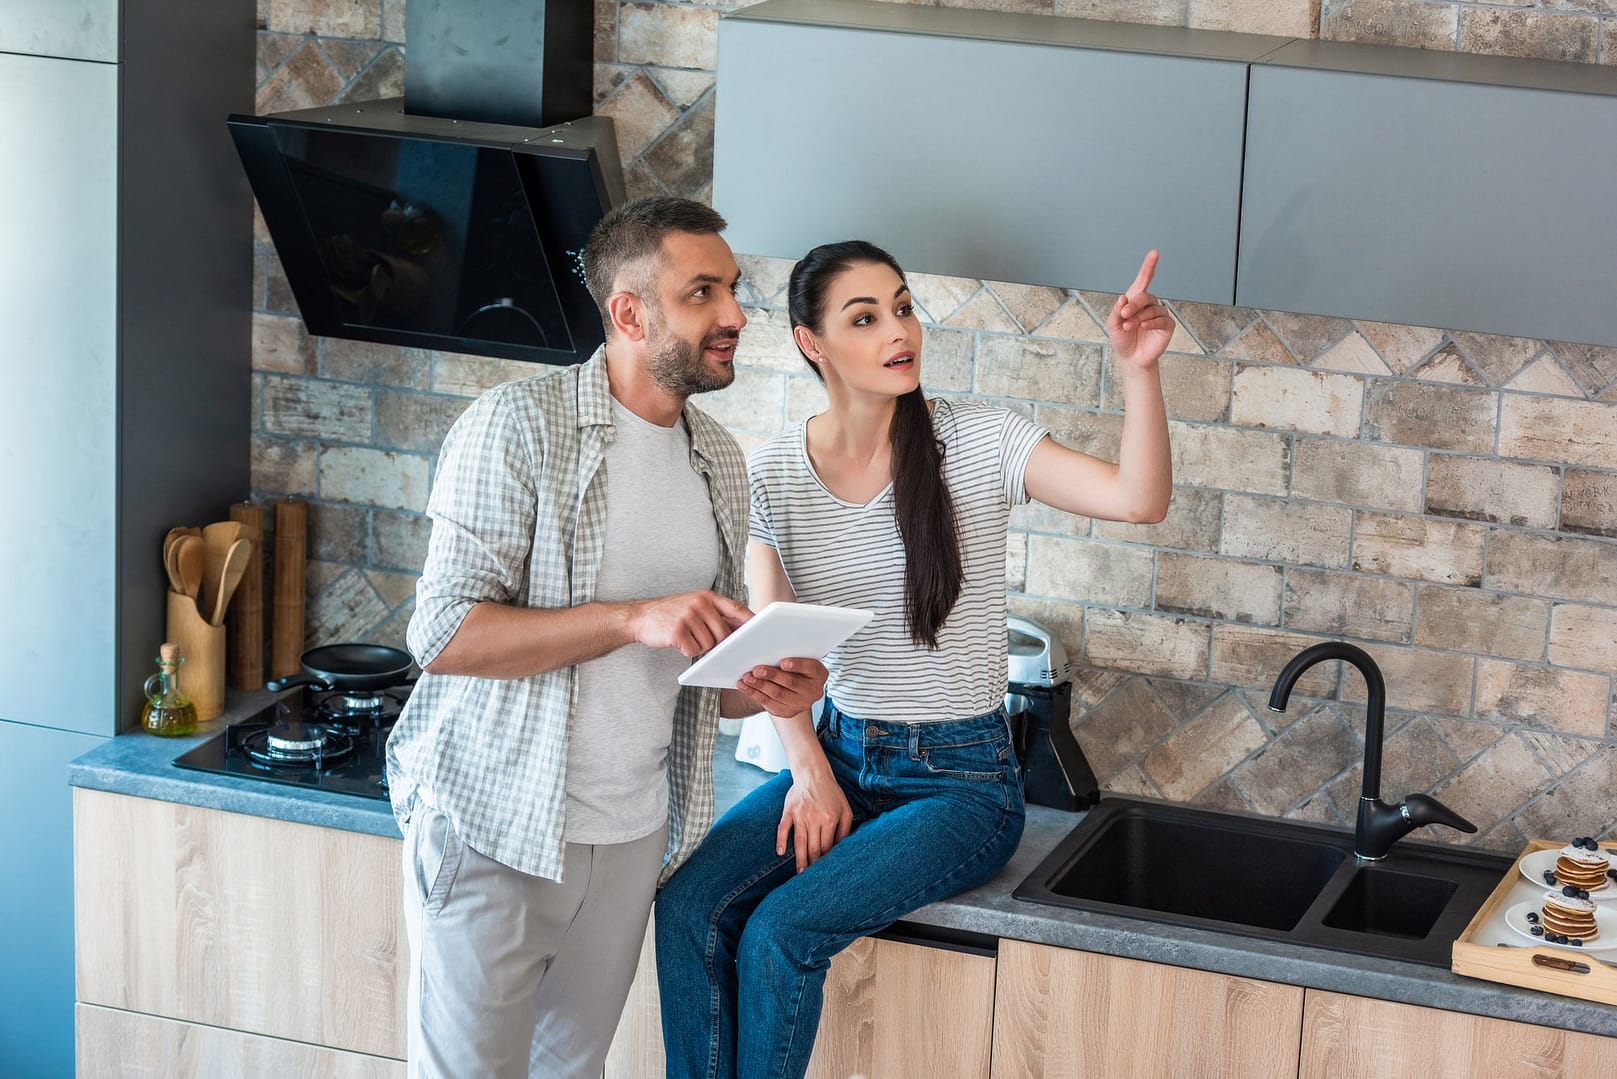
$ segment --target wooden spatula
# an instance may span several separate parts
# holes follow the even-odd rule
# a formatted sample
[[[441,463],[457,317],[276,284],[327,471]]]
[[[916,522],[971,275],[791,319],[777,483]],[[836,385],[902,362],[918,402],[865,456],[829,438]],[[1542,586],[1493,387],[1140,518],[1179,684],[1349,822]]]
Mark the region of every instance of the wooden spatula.
[[[226,609],[237,588],[250,561],[252,542],[248,539],[237,539],[230,547],[225,558],[216,589],[209,620],[214,626],[222,625]]]

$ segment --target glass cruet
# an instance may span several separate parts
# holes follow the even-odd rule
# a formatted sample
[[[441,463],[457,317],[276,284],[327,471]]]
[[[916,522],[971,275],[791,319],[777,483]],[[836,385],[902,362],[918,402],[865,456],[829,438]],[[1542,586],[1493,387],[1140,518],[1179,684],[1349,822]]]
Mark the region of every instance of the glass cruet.
[[[141,720],[143,729],[152,734],[168,737],[187,735],[195,731],[197,723],[197,712],[194,704],[180,689],[178,674],[180,666],[184,661],[176,644],[163,642],[157,662],[159,672],[146,679],[144,690],[147,699],[143,708]]]

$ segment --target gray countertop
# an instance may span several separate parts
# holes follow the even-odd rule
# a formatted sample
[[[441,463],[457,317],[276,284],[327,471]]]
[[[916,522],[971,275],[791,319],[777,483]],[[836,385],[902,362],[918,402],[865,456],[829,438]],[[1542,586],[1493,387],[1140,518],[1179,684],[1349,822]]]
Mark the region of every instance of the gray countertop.
[[[1082,815],[1032,806],[1022,842],[1006,868],[987,884],[918,910],[903,920],[910,926],[1018,939],[1099,953],[1617,1037],[1617,1007],[1463,977],[1436,968],[1107,915],[1047,907],[1016,900],[1010,893],[1076,824]],[[71,762],[68,779],[75,786],[394,838],[399,834],[387,802],[183,769],[172,765],[173,758],[262,707],[271,695],[259,692],[231,696],[225,714],[186,738],[164,739],[140,733],[118,736]],[[721,813],[769,776],[733,758],[735,739],[721,736],[714,756],[717,808]]]

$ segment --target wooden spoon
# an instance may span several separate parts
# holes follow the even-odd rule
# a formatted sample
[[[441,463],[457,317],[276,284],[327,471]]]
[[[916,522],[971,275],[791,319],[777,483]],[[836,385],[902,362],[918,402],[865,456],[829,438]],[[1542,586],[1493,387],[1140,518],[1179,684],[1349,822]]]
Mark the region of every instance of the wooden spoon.
[[[184,587],[177,558],[178,552],[178,537],[171,537],[165,540],[164,551],[164,567],[167,574],[171,590],[177,593],[184,593]]]
[[[202,536],[202,529],[192,526],[176,526],[166,532],[163,543],[163,562],[169,578],[171,589],[179,594],[184,592],[180,577],[177,558],[178,541],[185,536]]]
[[[225,559],[212,605],[212,613],[209,619],[210,623],[217,626],[222,624],[226,608],[239,584],[250,561],[252,541],[244,538],[235,541],[230,547]]]
[[[194,599],[199,599],[202,584],[207,568],[207,545],[201,537],[185,536],[178,542],[176,554],[182,593]]]

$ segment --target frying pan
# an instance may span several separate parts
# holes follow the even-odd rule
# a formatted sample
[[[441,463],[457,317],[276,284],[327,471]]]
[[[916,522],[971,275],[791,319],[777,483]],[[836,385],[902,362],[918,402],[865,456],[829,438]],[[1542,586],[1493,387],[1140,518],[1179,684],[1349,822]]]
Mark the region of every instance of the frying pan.
[[[301,685],[311,685],[322,691],[334,689],[361,690],[383,689],[405,682],[407,673],[413,665],[413,659],[407,652],[387,646],[359,644],[336,644],[322,646],[306,651],[299,657],[303,674],[273,680],[266,683],[266,689],[273,692]]]

